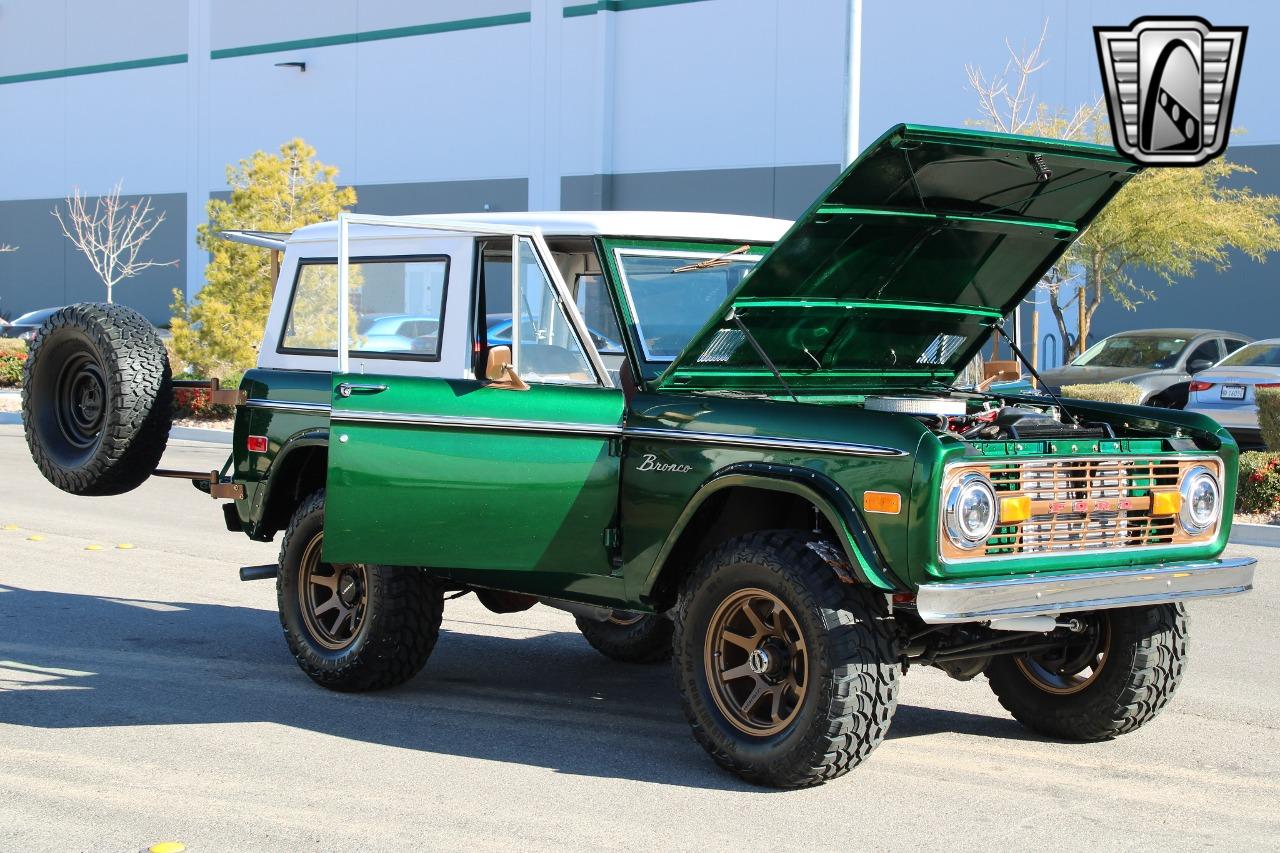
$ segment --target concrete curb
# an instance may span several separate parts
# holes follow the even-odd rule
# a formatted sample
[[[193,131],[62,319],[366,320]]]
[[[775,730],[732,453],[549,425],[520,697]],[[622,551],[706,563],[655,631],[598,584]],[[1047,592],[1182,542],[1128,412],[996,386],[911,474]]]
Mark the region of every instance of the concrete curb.
[[[176,440],[202,442],[228,445],[232,443],[232,431],[217,429],[190,427],[172,427],[169,435],[170,439]]]
[[[1234,524],[1229,539],[1230,543],[1235,544],[1269,547],[1280,547],[1280,525],[1260,524]]]
[[[232,431],[228,430],[190,427],[173,427],[170,432],[170,439],[178,441],[187,441],[229,445],[232,441]],[[0,416],[0,425],[20,425],[22,421],[21,414],[16,412],[2,412]]]

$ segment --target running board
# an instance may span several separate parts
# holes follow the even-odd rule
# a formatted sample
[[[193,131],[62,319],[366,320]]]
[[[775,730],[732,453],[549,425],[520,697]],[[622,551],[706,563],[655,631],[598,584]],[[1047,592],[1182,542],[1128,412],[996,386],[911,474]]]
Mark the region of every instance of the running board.
[[[278,566],[274,564],[242,567],[239,570],[240,581],[264,580],[276,578],[278,573]]]

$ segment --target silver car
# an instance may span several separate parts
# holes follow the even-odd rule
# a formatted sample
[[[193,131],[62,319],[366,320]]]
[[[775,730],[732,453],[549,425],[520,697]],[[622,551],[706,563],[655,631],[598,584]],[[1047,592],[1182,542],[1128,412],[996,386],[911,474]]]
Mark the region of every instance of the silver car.
[[[1280,338],[1272,338],[1252,343],[1236,351],[1211,368],[1201,372],[1190,383],[1187,410],[1207,415],[1226,427],[1243,447],[1255,447],[1261,445],[1256,397],[1256,388],[1280,388]]]
[[[1253,339],[1248,336],[1215,330],[1175,328],[1130,331],[1113,335],[1094,344],[1069,364],[1059,368],[1041,371],[1046,386],[1056,394],[1063,385],[1124,382],[1139,386],[1143,392],[1141,402],[1145,405],[1181,409],[1187,401],[1188,385],[1194,375],[1208,368]]]

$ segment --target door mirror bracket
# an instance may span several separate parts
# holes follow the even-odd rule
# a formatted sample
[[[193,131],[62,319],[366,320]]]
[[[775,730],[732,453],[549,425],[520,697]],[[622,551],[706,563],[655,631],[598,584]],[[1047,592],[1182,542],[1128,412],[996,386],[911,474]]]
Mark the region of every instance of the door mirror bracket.
[[[524,391],[529,390],[529,385],[520,378],[511,362],[511,347],[503,345],[488,348],[486,361],[485,376],[491,382],[487,387],[499,389]]]

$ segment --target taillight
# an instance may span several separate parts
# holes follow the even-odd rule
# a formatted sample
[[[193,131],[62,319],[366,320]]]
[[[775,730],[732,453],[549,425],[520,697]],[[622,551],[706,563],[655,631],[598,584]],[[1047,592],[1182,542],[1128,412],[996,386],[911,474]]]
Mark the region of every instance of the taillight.
[[[1280,388],[1280,383],[1260,383],[1255,385],[1255,389],[1265,389]]]
[[[1193,392],[1204,391],[1214,387],[1214,383],[1197,380],[1192,380],[1189,386],[1189,391]]]
[[[260,436],[250,435],[247,439],[247,448],[249,452],[260,453],[266,452],[268,448],[268,440],[266,436]]]

